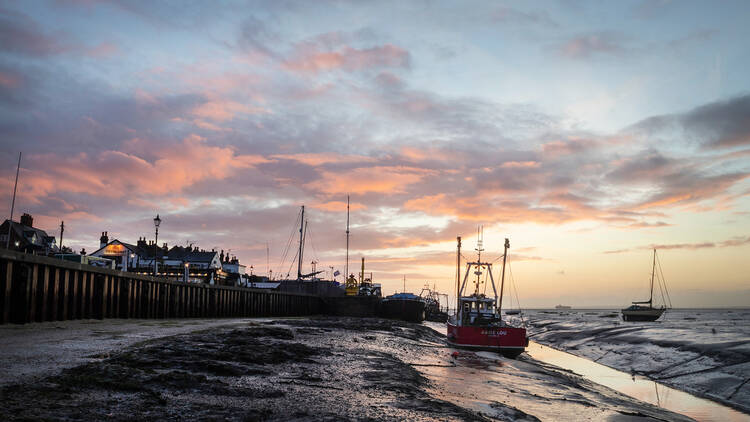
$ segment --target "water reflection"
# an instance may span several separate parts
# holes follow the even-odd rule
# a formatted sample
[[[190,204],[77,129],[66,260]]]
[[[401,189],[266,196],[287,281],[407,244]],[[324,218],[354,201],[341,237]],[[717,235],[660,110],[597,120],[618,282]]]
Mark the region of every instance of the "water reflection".
[[[666,386],[643,377],[625,373],[577,356],[550,348],[534,342],[530,342],[527,352],[530,356],[537,360],[570,370],[594,382],[611,388],[642,401],[656,405],[674,412],[686,415],[699,421],[750,421],[750,416],[725,406]]]

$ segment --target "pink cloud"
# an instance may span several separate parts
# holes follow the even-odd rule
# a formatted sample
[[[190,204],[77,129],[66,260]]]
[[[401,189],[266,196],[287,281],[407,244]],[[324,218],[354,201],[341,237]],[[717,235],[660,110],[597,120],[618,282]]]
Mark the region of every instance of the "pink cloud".
[[[336,51],[319,51],[309,45],[305,45],[306,51],[298,47],[297,55],[285,61],[284,66],[291,71],[302,73],[315,73],[337,69],[352,71],[375,68],[392,67],[409,67],[410,57],[408,51],[388,43],[386,45],[363,49],[358,49],[346,46]]]
[[[0,71],[0,85],[9,88],[15,88],[19,86],[21,82],[21,78],[17,75],[6,72]]]
[[[320,180],[306,184],[306,187],[328,195],[343,194],[362,194],[372,192],[392,195],[405,192],[407,186],[414,184],[420,181],[426,176],[435,172],[419,168],[401,167],[377,166],[378,167],[359,168],[342,172],[324,171]]]
[[[49,154],[39,154],[30,157],[31,167],[38,168],[46,168],[46,172],[28,171],[24,179],[29,181],[28,195],[32,198],[62,191],[114,198],[133,196],[175,194],[196,183],[207,180],[222,180],[237,170],[251,168],[258,164],[268,162],[264,157],[250,155],[237,155],[232,148],[207,145],[204,139],[196,135],[192,135],[175,144],[152,147],[155,160],[149,161],[131,153],[110,150],[95,154],[82,153],[69,157],[61,157]],[[139,142],[135,141],[130,144],[137,146]]]
[[[103,42],[96,46],[89,48],[85,50],[85,54],[90,57],[100,58],[104,58],[111,57],[115,55],[120,52],[119,48],[116,44]]]
[[[345,212],[347,208],[347,203],[343,201],[327,201],[329,202],[315,203],[309,205],[313,208],[318,209],[325,211],[332,212]],[[366,209],[366,206],[361,203],[349,203],[350,211],[357,211]]]
[[[192,114],[204,119],[209,119],[218,122],[225,122],[232,119],[238,114],[253,114],[268,113],[266,109],[236,102],[227,100],[214,100],[201,104],[192,110]]]
[[[339,163],[352,164],[373,163],[378,162],[376,158],[361,155],[349,154],[343,154],[332,152],[328,153],[310,153],[288,154],[280,154],[272,155],[271,158],[276,159],[291,160],[312,166],[317,166],[326,164]]]

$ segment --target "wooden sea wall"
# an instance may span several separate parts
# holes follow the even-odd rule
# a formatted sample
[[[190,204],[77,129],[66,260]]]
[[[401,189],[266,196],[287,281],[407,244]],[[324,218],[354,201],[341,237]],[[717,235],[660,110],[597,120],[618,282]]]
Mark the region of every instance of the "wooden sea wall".
[[[51,258],[20,253],[8,250],[0,250],[0,324],[85,319],[124,318],[209,318],[232,317],[297,316],[319,314],[322,306],[320,297],[304,294],[235,287],[213,286],[169,281],[148,276],[89,266]]]

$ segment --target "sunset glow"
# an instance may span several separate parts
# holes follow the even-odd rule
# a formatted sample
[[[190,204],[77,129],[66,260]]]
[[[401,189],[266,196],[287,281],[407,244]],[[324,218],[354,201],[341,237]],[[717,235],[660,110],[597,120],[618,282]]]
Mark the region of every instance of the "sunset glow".
[[[94,251],[102,231],[127,243],[154,236],[153,217],[160,214],[159,243],[228,250],[259,275],[286,275],[292,263],[281,258],[303,204],[310,225],[303,266],[344,272],[347,194],[351,202],[350,273],[358,270],[361,256],[386,295],[406,288],[417,293],[427,282],[443,293],[455,293],[456,236],[463,236],[463,256],[473,258],[477,226],[483,225],[487,258],[496,261],[509,237],[512,279],[522,306],[623,306],[646,295],[652,248],[658,248],[674,307],[750,306],[750,47],[749,2],[564,2],[225,2],[142,2],[49,0],[4,3],[0,8],[0,200],[9,214],[18,153],[23,152],[14,220],[23,212],[33,214],[35,225],[58,237],[60,222],[65,221],[65,246]]]

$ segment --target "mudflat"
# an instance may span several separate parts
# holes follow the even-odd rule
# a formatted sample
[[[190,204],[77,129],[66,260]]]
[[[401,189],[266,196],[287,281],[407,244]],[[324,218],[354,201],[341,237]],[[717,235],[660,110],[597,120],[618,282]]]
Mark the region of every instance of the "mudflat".
[[[118,332],[129,341],[104,344],[88,337],[80,326],[68,326],[69,336],[60,333],[59,346],[83,355],[72,364],[63,362],[5,381],[0,393],[0,420],[42,419],[53,420],[173,420],[198,419],[245,420],[662,420],[689,420],[682,416],[634,400],[605,387],[588,382],[573,374],[523,356],[517,360],[508,360],[496,355],[458,351],[445,346],[445,336],[423,325],[375,318],[319,318],[259,320],[192,321],[192,326],[178,321],[169,329],[151,330],[138,328],[142,321],[95,324],[100,339],[107,331]],[[30,360],[56,353],[54,344],[48,344],[35,355],[33,345],[27,345]],[[23,327],[2,334],[18,347],[26,336]],[[95,354],[90,351],[91,344],[97,345]],[[12,361],[5,360],[15,374]],[[140,337],[121,333],[140,333]]]

